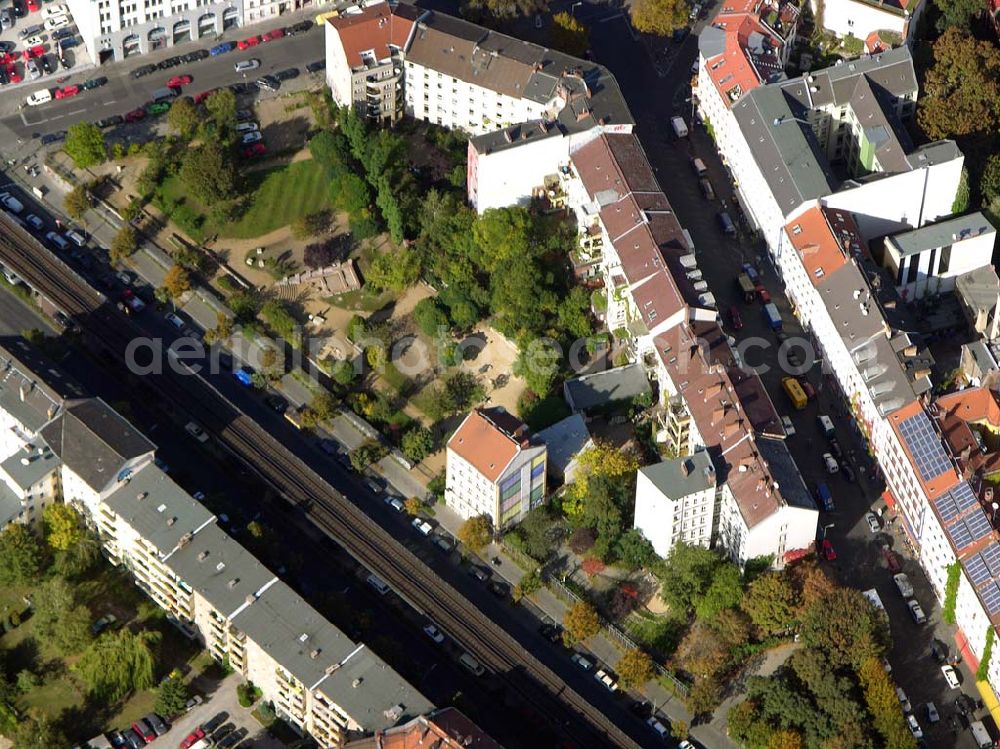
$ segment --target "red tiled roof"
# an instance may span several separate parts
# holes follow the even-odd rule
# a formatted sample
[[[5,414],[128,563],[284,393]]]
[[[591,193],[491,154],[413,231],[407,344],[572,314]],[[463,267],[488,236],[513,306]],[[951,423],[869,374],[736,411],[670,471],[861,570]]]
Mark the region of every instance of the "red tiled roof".
[[[345,749],[502,749],[502,747],[460,711],[454,708],[445,708],[429,715],[417,717],[405,724],[381,731],[372,736],[350,741],[345,745]]]
[[[448,442],[448,448],[467,461],[491,482],[495,482],[520,451],[522,445],[521,441],[526,438],[525,425],[511,415],[492,409],[488,410],[476,409],[466,417]]]
[[[665,270],[660,270],[631,291],[633,301],[647,327],[651,331],[664,323],[686,308],[669,273]]]
[[[800,258],[812,284],[816,287],[821,286],[828,277],[847,262],[846,253],[853,247],[860,247],[860,233],[851,213],[838,209],[825,208],[816,204],[786,224],[785,231]]]
[[[637,137],[631,134],[603,134],[585,144],[571,154],[571,159],[588,194],[592,198],[601,193],[612,191],[620,197],[633,192],[661,192]]]
[[[390,46],[404,48],[414,24],[414,20],[392,11],[388,2],[367,7],[359,13],[350,13],[327,19],[327,23],[337,30],[349,64],[353,68],[363,64],[362,53],[371,50],[378,61],[390,57]]]

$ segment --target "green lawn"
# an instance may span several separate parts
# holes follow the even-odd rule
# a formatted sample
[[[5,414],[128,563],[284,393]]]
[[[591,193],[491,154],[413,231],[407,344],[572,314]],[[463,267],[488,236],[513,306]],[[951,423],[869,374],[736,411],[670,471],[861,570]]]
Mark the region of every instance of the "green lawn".
[[[154,203],[171,217],[176,224],[194,240],[201,241],[207,236],[217,233],[223,237],[246,239],[258,237],[290,224],[299,217],[331,207],[328,185],[320,167],[310,159],[282,166],[253,172],[246,175],[246,192],[250,197],[248,207],[240,219],[218,228],[207,215],[208,211],[188,194],[180,179],[175,176],[167,177],[160,186]]]
[[[240,220],[223,228],[219,233],[224,236],[245,239],[260,236],[291,223],[301,216],[331,207],[327,180],[318,164],[311,160],[306,160],[273,169],[254,172],[247,178],[253,181],[253,192],[250,207]]]

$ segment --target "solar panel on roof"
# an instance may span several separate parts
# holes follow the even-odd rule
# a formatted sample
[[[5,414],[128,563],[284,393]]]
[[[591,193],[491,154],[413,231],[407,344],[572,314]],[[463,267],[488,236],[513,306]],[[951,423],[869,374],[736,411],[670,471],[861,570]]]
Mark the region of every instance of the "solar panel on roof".
[[[1000,577],[1000,543],[994,542],[984,549],[979,556],[981,556],[983,561],[989,570],[992,576],[996,577]]]
[[[989,615],[994,615],[1000,612],[1000,586],[994,581],[992,581],[980,591],[985,606]]]
[[[942,518],[942,522],[947,525],[949,523],[960,514],[960,512],[957,504],[950,494],[946,494],[933,501],[935,507]]]
[[[952,497],[960,512],[968,509],[978,504],[978,500],[976,496],[968,482],[963,481],[951,490],[948,495]]]
[[[966,525],[962,520],[958,520],[952,525],[945,529],[956,549],[963,549],[971,544],[973,537]]]
[[[899,431],[911,454],[918,470],[923,480],[928,481],[948,470],[950,464],[936,433],[933,428],[928,417],[922,411],[901,422],[899,426]]]
[[[981,555],[977,554],[966,560],[964,564],[967,573],[974,587],[978,588],[991,579],[992,575]]]
[[[989,536],[992,529],[985,513],[981,510],[970,514],[965,517],[964,521],[973,537],[977,541]]]

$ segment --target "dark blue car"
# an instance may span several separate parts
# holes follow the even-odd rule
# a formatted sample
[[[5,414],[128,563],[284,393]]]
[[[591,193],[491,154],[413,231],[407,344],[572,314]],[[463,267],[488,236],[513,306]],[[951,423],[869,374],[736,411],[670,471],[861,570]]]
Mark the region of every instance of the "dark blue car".
[[[233,50],[236,46],[235,42],[225,42],[210,48],[210,56],[216,56],[227,53]]]
[[[234,378],[243,385],[247,387],[253,387],[253,378],[254,370],[248,366],[244,366],[234,372]]]

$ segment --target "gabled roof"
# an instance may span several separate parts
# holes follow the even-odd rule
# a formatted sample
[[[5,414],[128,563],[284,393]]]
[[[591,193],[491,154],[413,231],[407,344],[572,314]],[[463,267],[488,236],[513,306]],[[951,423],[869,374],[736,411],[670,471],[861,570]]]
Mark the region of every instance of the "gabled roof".
[[[44,441],[41,437],[36,437],[33,441],[0,463],[0,469],[13,481],[16,486],[24,492],[53,472],[61,465],[61,461]]]
[[[413,6],[401,4],[394,7],[386,3],[377,3],[363,8],[360,12],[346,12],[336,17],[328,18],[326,23],[337,31],[349,65],[353,68],[363,67],[366,61],[362,53],[371,53],[375,61],[390,59],[393,48],[404,49],[416,20]]]
[[[154,451],[156,446],[102,400],[97,397],[67,403],[61,415],[44,427],[40,433],[60,459],[95,491],[100,491],[117,478],[128,462]]]
[[[489,481],[496,482],[521,450],[528,438],[527,427],[513,416],[502,409],[475,409],[464,419],[449,441],[447,447],[468,462]]]
[[[589,196],[601,206],[614,203],[631,193],[661,193],[659,185],[637,138],[631,134],[602,134],[571,153],[571,160]]]
[[[817,203],[786,224],[785,232],[799,256],[813,286],[819,287],[827,276],[835,272],[847,262],[847,254],[853,249],[861,250],[861,236],[853,217],[848,211],[824,207]]]
[[[30,432],[35,432],[57,415],[65,400],[82,397],[85,393],[76,382],[70,379],[46,357],[21,337],[5,337],[0,340],[0,408],[17,420]]]
[[[386,730],[375,736],[349,741],[343,749],[503,749],[500,745],[456,708],[448,707],[414,719],[405,724]]]

